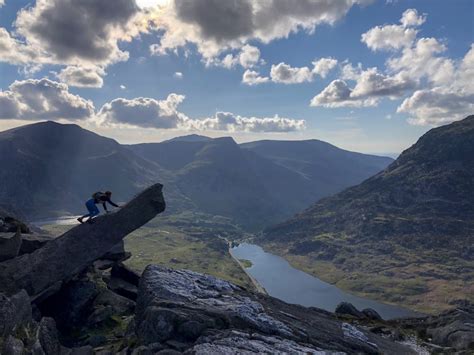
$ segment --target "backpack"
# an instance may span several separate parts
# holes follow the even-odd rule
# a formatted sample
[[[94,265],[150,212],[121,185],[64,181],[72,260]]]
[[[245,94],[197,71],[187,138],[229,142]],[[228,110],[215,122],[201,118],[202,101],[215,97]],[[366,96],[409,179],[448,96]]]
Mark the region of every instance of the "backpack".
[[[101,201],[103,199],[100,199],[106,195],[104,193],[99,191],[100,192],[95,192],[92,196],[93,199],[97,201]]]

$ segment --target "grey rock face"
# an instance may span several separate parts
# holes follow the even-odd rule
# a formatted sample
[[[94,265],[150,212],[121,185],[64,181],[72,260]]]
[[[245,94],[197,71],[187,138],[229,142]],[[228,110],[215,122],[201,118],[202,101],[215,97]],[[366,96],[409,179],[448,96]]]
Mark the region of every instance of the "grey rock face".
[[[55,318],[58,323],[58,326],[62,329],[68,329],[76,327],[84,323],[88,316],[92,311],[92,305],[96,296],[100,293],[99,292],[95,283],[87,279],[85,280],[75,280],[68,283],[63,286],[60,291],[39,305],[40,310],[45,314]]]
[[[19,217],[15,213],[11,213],[11,206],[6,207],[0,207],[0,233],[15,233],[19,229],[21,233],[30,233],[31,231],[29,227],[24,223],[20,221]]]
[[[8,336],[3,345],[3,347],[1,351],[1,354],[6,355],[21,355],[25,354],[25,350],[24,345],[22,341],[12,336]]]
[[[59,341],[58,334],[56,326],[54,319],[45,317],[41,321],[38,328],[36,338],[36,344],[39,344],[46,355],[55,355],[59,354],[61,349],[61,345]]]
[[[23,290],[9,298],[2,294],[0,294],[0,338],[4,338],[32,322],[32,310],[28,295],[24,290]]]
[[[259,352],[272,353],[309,353],[315,354],[344,352],[351,353],[378,354],[409,354],[413,353],[410,349],[353,326],[345,326],[330,313],[321,310],[294,305],[290,305],[269,296],[251,293],[229,282],[210,276],[185,270],[174,270],[150,264],[145,270],[140,280],[135,321],[135,330],[140,344],[145,345],[158,342],[169,345],[173,348],[191,354],[242,354]]]
[[[111,276],[114,277],[122,279],[133,285],[137,286],[138,287],[139,285],[140,275],[138,274],[134,271],[123,264],[121,263],[116,263],[112,268],[111,272]]]
[[[114,292],[133,301],[137,300],[137,296],[138,290],[136,286],[120,278],[112,277],[107,283],[107,287]]]
[[[365,318],[366,316],[363,312],[359,311],[355,306],[348,302],[342,302],[336,307],[335,312],[336,314],[347,315],[352,316],[358,318]]]
[[[457,351],[468,350],[474,351],[474,304],[466,301],[465,304],[461,305],[455,309],[443,312],[439,315],[416,319],[399,320],[399,322],[403,327],[415,329],[419,333],[431,338],[433,343],[443,347],[448,347],[456,349]]]
[[[21,247],[19,253],[19,255],[27,254],[31,253],[40,248],[50,241],[54,239],[53,237],[47,235],[37,234],[23,234],[22,236],[22,240]]]
[[[144,272],[140,286],[140,295],[137,307],[139,311],[137,316],[139,334],[148,340],[153,340],[153,330],[149,327],[157,325],[161,330],[156,341],[163,341],[172,338],[175,334],[191,338],[201,333],[206,329],[230,322],[246,327],[254,327],[268,334],[279,334],[291,336],[291,330],[284,324],[266,314],[262,305],[248,297],[232,292],[239,291],[238,287],[226,281],[220,280],[211,276],[188,271],[167,269],[151,265]],[[154,303],[154,299],[167,299],[176,302],[190,303],[194,306],[191,312],[195,315],[194,319],[188,319],[186,313],[179,310],[156,307],[145,307],[148,302]],[[203,311],[200,315],[197,311]]]
[[[22,242],[21,234],[20,230],[13,233],[0,233],[0,262],[14,258],[18,256]]]
[[[203,355],[224,354],[228,355],[247,354],[311,354],[316,355],[345,354],[341,352],[331,352],[323,351],[314,347],[301,345],[292,340],[269,336],[265,336],[257,333],[248,333],[237,331],[232,331],[228,332],[223,332],[216,335],[204,337],[200,338],[200,343],[187,350],[184,354]]]
[[[378,312],[371,308],[365,308],[367,309],[363,309],[362,312],[368,319],[375,320],[382,320],[382,317],[380,316]]]
[[[163,197],[161,184],[155,184],[144,191],[124,206],[118,212],[96,218],[95,223],[79,225],[30,254],[26,254],[14,259],[0,263],[0,292],[11,294],[24,288],[32,298],[40,295],[54,285],[71,279],[106,253],[127,235],[149,221],[165,209],[165,202]]]

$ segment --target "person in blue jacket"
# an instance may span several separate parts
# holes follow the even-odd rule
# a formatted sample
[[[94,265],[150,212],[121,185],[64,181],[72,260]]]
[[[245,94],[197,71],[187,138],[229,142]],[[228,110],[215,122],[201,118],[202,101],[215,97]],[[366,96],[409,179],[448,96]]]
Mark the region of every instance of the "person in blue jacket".
[[[103,207],[106,213],[110,213],[107,208],[107,203],[115,207],[121,207],[110,200],[113,192],[107,191],[105,193],[101,192],[97,192],[92,195],[92,198],[87,201],[85,205],[89,212],[87,215],[82,216],[77,219],[80,223],[84,223],[84,218],[89,218],[85,221],[91,223],[93,218],[99,214],[100,212],[96,204],[102,204]]]

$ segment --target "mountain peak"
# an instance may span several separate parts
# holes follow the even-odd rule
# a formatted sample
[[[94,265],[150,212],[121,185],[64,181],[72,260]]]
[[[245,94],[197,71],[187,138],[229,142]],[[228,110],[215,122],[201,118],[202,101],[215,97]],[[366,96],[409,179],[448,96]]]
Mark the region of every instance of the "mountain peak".
[[[291,257],[308,258],[313,264],[317,259],[332,263],[337,273],[345,274],[355,288],[349,290],[380,298],[382,290],[389,288],[388,284],[398,285],[396,290],[415,290],[399,296],[403,304],[423,310],[448,308],[450,301],[442,291],[450,288],[454,297],[467,297],[469,292],[461,286],[468,274],[474,251],[472,240],[474,223],[474,115],[463,120],[430,130],[386,169],[358,185],[321,200],[305,211],[285,222],[266,230],[261,242],[282,247]],[[435,283],[432,277],[432,265],[436,265],[436,274],[445,281],[443,287]],[[381,270],[389,269],[390,273],[385,277]],[[451,265],[455,259],[456,269]],[[366,289],[359,285],[367,285]]]
[[[161,143],[178,141],[183,142],[204,142],[212,140],[212,138],[206,136],[195,134],[192,134],[188,135],[175,137],[171,139],[167,140]]]

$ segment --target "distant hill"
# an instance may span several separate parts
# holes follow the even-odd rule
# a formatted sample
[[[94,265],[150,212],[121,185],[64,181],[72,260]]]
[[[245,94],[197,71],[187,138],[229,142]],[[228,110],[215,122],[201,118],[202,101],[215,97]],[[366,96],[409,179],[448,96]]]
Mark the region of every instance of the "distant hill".
[[[328,146],[323,150],[318,150],[314,144],[302,142],[302,148],[293,142],[280,142],[284,147],[271,156],[263,149],[268,144],[281,144],[277,142],[257,142],[240,146],[231,138],[227,137],[214,139],[195,135],[181,137],[160,143],[129,145],[122,145],[111,139],[105,138],[74,125],[64,125],[52,122],[43,122],[0,132],[0,159],[2,167],[0,174],[0,201],[10,204],[30,218],[83,212],[84,202],[94,191],[109,189],[113,191],[115,201],[127,200],[141,188],[157,181],[164,183],[164,191],[168,204],[167,213],[196,212],[228,217],[245,228],[256,230],[284,219],[305,208],[318,199],[357,183],[384,168],[392,160],[383,158],[344,151],[323,142],[317,144]]]
[[[166,142],[178,141],[183,142],[204,142],[212,140],[212,138],[205,136],[194,134],[189,135],[176,137],[175,137],[169,140],[165,141]]]
[[[270,160],[276,164],[286,168],[300,175],[309,182],[309,186],[305,186],[309,194],[303,203],[306,206],[322,197],[328,196],[340,191],[345,188],[359,183],[387,167],[394,159],[358,153],[344,150],[322,141],[316,140],[290,141],[278,141],[264,140],[244,144],[240,147],[253,152]]]
[[[186,141],[175,140],[158,143],[133,145],[129,147],[139,155],[170,171],[180,191],[192,200],[200,211],[234,217],[239,224],[259,228],[290,216],[294,213],[303,209],[318,199],[339,191],[346,187],[356,184],[387,166],[393,159],[345,151],[324,142],[314,141],[291,142],[263,141],[239,145],[231,138],[226,137],[200,141]],[[317,149],[322,145],[325,149]]]
[[[470,116],[462,121],[430,130],[386,169],[356,186],[330,197],[321,200],[308,209],[285,222],[267,229],[262,236],[261,242],[270,245],[289,258],[310,268],[320,262],[329,261],[334,269],[325,277],[343,283],[348,288],[377,297],[388,290],[410,284],[404,290],[410,292],[402,299],[390,299],[400,303],[422,303],[420,307],[439,302],[446,307],[446,302],[473,295],[474,221],[474,116]],[[324,275],[324,270],[314,272]],[[450,282],[444,283],[438,279],[444,279]]]
[[[4,203],[10,204],[29,217],[50,215],[54,213],[79,212],[84,210],[84,203],[94,191],[108,189],[114,192],[113,200],[125,200],[147,185],[159,178],[159,170],[156,165],[138,156],[112,139],[105,138],[74,125],[64,125],[52,122],[42,122],[0,132],[0,200]]]

